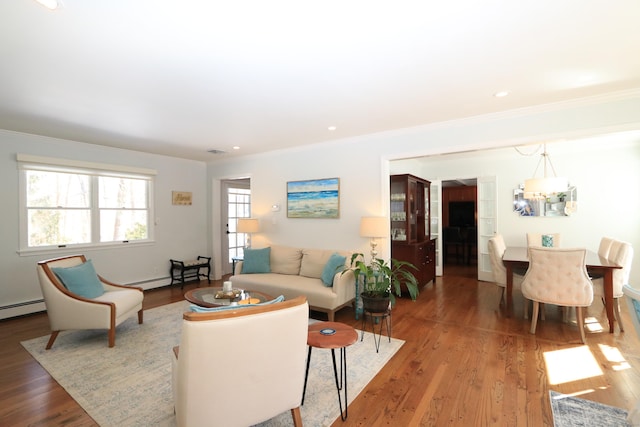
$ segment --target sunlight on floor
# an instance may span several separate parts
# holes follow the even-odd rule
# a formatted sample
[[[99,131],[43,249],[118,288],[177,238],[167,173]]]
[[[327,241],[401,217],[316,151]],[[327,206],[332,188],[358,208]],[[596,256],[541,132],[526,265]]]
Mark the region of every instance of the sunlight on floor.
[[[603,375],[603,373],[588,346],[581,346],[571,348],[553,351],[545,352],[544,357],[549,384],[553,385],[560,384]]]
[[[585,324],[588,332],[602,332],[605,330],[604,329],[598,320],[594,317],[586,317],[585,320]]]
[[[631,367],[627,361],[624,358],[618,348],[602,344],[599,345],[601,351],[608,361],[612,363],[611,368],[616,371],[630,369]]]

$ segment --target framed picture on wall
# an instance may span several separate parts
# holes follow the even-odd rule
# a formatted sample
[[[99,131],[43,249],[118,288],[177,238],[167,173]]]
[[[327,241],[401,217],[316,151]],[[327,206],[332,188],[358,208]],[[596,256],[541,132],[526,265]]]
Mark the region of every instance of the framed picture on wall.
[[[340,188],[339,178],[328,178],[321,179],[287,182],[287,218],[339,218],[339,200],[340,196],[339,192]]]

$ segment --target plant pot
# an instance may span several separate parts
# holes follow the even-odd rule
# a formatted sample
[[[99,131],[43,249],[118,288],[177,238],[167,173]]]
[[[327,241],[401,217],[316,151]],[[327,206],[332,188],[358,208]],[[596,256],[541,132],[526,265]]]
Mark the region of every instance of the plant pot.
[[[388,294],[385,296],[373,296],[362,293],[361,295],[363,303],[363,309],[368,312],[375,313],[382,313],[386,312],[389,308],[390,302],[390,298]]]

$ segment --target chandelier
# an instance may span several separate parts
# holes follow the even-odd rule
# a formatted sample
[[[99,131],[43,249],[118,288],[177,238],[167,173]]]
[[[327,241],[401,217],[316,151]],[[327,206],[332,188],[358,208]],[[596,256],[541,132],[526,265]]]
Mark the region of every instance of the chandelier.
[[[549,195],[568,191],[568,181],[566,177],[558,177],[551,161],[551,159],[546,149],[546,144],[544,144],[543,152],[534,172],[532,178],[525,180],[524,188],[525,198],[545,198]],[[542,162],[543,168],[543,177],[535,177]],[[547,174],[549,169],[553,174],[552,176]]]

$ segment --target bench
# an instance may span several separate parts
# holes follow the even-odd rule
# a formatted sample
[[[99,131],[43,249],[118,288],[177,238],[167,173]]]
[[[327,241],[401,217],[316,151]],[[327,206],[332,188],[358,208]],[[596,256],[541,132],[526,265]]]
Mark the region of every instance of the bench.
[[[199,280],[201,276],[207,278],[209,284],[211,283],[210,278],[211,265],[210,265],[211,257],[198,256],[197,259],[185,261],[170,259],[171,266],[170,271],[171,281],[170,286],[172,286],[176,280],[181,284],[181,288],[183,287],[186,279],[194,278]],[[205,274],[200,272],[201,268],[207,268],[207,273]]]

